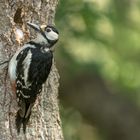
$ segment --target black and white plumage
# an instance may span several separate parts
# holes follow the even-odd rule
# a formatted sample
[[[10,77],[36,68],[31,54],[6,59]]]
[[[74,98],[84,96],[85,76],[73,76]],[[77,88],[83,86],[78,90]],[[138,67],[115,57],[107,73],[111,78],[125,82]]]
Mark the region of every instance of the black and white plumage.
[[[25,44],[22,48],[17,51],[11,59],[9,64],[9,68],[8,70],[12,88],[14,92],[16,95],[17,102],[19,107],[19,109],[16,116],[16,125],[17,131],[19,134],[22,123],[23,125],[23,131],[25,134],[26,130],[26,126],[29,120],[31,114],[31,110],[35,102],[37,95],[41,92],[42,88],[42,85],[47,79],[51,69],[53,56],[53,53],[51,49],[53,46],[58,40],[59,34],[56,28],[52,26],[49,25],[42,28],[41,27],[37,25],[32,23],[28,23],[28,25],[37,31],[37,38]]]

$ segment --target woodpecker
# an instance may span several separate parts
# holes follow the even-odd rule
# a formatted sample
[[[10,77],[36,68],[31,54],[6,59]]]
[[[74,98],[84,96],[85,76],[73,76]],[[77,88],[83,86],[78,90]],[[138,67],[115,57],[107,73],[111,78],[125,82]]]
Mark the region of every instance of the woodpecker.
[[[41,92],[43,83],[47,80],[49,74],[51,69],[53,57],[53,53],[52,49],[54,45],[58,40],[59,38],[59,34],[57,30],[54,26],[50,25],[40,26],[33,23],[27,23],[27,25],[34,29],[37,33],[37,37],[23,45],[23,47],[18,50],[13,56],[10,61],[8,71],[11,83],[12,89],[15,94],[17,102],[19,109],[17,112],[15,121],[16,125],[17,132],[20,133],[20,129],[23,124],[23,132],[26,133],[26,126],[29,120],[31,114],[31,110],[36,100],[38,94]]]

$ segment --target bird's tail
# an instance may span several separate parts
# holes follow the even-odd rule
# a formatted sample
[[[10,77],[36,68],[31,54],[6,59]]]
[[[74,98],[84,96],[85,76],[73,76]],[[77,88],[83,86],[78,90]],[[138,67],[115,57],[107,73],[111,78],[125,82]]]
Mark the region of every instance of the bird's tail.
[[[17,111],[16,120],[15,120],[17,132],[19,135],[21,126],[23,123],[23,132],[26,133],[26,126],[30,118],[31,112],[31,110],[33,106],[33,104],[24,103],[22,106],[22,108],[21,108]]]

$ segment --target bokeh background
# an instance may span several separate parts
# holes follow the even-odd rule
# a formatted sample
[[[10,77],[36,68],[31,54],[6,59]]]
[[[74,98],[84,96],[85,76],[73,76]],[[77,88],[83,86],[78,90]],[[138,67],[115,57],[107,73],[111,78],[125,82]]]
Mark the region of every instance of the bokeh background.
[[[57,46],[58,46],[55,52],[55,57],[61,78],[60,79],[60,90],[59,94],[61,115],[65,140],[140,140],[140,1],[138,0],[60,0],[56,14],[56,24],[60,32],[60,40]]]

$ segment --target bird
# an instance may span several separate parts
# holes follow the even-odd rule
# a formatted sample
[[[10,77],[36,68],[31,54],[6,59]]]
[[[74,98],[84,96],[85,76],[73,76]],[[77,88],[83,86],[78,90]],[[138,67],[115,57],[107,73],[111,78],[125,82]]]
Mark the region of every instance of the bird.
[[[23,131],[25,134],[26,132],[26,128],[30,118],[31,114],[32,107],[33,107],[37,97],[41,92],[42,88],[42,86],[46,81],[51,70],[52,65],[53,61],[53,51],[52,49],[56,43],[59,39],[59,33],[55,26],[53,25],[45,25],[41,26],[34,23],[27,22],[27,25],[34,29],[37,34],[36,38],[32,39],[28,42],[26,43],[18,50],[16,52],[12,57],[9,62],[8,70],[11,86],[11,88],[16,98],[17,103],[19,108],[16,114],[15,124],[16,124],[17,133],[19,134],[22,125]]]

